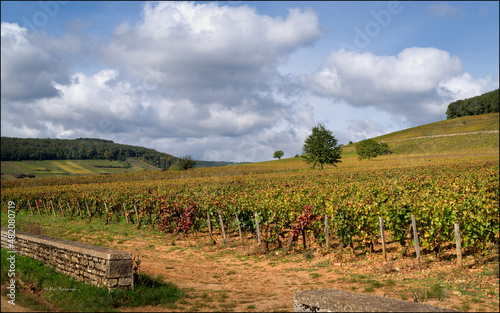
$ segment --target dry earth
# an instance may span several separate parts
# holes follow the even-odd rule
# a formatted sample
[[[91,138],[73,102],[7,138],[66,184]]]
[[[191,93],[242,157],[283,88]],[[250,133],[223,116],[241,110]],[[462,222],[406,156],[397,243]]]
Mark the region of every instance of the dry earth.
[[[352,262],[350,254],[344,251],[344,260],[339,259],[339,254],[333,252],[323,255],[318,248],[311,260],[305,260],[303,251],[298,247],[297,253],[293,252],[285,257],[282,250],[266,254],[259,254],[252,239],[248,238],[244,246],[236,239],[228,246],[223,247],[220,243],[214,246],[208,246],[208,239],[189,240],[176,240],[159,245],[142,240],[115,245],[116,248],[129,251],[141,258],[141,271],[149,274],[160,275],[187,291],[187,298],[172,308],[150,307],[126,309],[122,311],[234,311],[238,312],[251,311],[263,312],[276,311],[293,311],[293,292],[303,290],[329,288],[359,292],[365,292],[366,284],[349,278],[353,274],[363,275],[381,282],[393,280],[396,285],[377,288],[369,293],[413,302],[410,285],[404,282],[408,279],[420,279],[431,282],[430,278],[437,273],[450,273],[449,279],[454,279],[451,273],[456,272],[454,260],[435,262],[424,262],[420,265],[412,258],[399,258],[393,261],[384,262],[380,252]],[[419,302],[446,308],[465,308],[471,311],[498,311],[498,277],[492,276],[483,280],[484,286],[496,286],[496,295],[490,295],[488,299],[474,301],[472,296],[461,295],[458,291],[446,292],[446,298],[441,301],[437,299],[419,299]],[[475,267],[472,257],[465,261],[466,267],[463,271],[477,274],[483,270]],[[387,260],[400,255],[394,243],[394,248],[389,247],[393,252]],[[457,280],[449,283],[465,286],[468,282]],[[473,296],[478,290],[468,290]],[[382,248],[376,246],[375,251]]]
[[[151,306],[135,308],[122,308],[122,312],[186,312],[197,311],[210,312],[219,311],[252,312],[293,311],[293,293],[302,290],[330,288],[349,291],[368,293],[409,301],[413,301],[412,291],[418,282],[423,286],[432,284],[436,276],[441,276],[442,283],[452,286],[452,290],[446,290],[444,300],[419,298],[419,302],[445,308],[481,312],[499,311],[498,286],[498,277],[494,275],[477,275],[485,270],[485,266],[477,267],[471,255],[464,259],[465,268],[461,272],[456,270],[453,249],[449,249],[443,261],[436,262],[434,255],[424,255],[420,266],[412,257],[400,258],[400,250],[397,243],[388,244],[389,262],[384,262],[380,251],[381,247],[376,245],[374,254],[353,258],[348,251],[344,251],[342,259],[336,249],[325,254],[317,247],[309,260],[306,260],[303,248],[299,245],[287,256],[282,249],[267,253],[258,249],[250,234],[245,239],[245,243],[241,244],[237,238],[232,238],[230,243],[224,246],[220,241],[215,245],[210,245],[207,237],[199,237],[194,241],[192,236],[184,239],[182,235],[175,237],[146,237],[129,240],[111,239],[107,246],[130,252],[141,259],[140,271],[152,275],[160,275],[186,291],[186,298],[179,301],[172,307]],[[6,298],[2,296],[2,312],[24,312],[28,311],[18,305],[14,309],[6,303]],[[367,291],[366,279],[381,282],[384,286]],[[91,243],[96,240],[96,235],[83,235],[81,241]],[[489,289],[495,292],[484,293]],[[387,284],[390,279],[394,284]],[[462,292],[457,291],[460,287]]]

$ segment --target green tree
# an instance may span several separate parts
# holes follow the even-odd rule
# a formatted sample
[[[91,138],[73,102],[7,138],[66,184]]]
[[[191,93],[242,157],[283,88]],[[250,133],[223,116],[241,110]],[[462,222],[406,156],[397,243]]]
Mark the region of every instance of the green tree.
[[[385,151],[389,150],[388,144],[386,143],[377,143],[375,140],[371,139],[366,139],[356,144],[356,151],[358,155],[358,160],[367,159],[369,160],[385,153]]]
[[[342,149],[337,145],[337,141],[331,131],[327,129],[320,123],[312,129],[312,134],[308,136],[302,149],[303,156],[307,163],[312,163],[312,168],[319,164],[322,170],[324,164],[330,164],[335,165],[340,162]]]
[[[273,155],[273,158],[276,158],[281,159],[282,156],[283,158],[284,152],[280,150],[277,151],[275,151]]]
[[[187,170],[195,167],[196,163],[195,161],[191,159],[191,156],[187,155],[180,158],[175,162],[173,166],[175,169],[182,170]]]

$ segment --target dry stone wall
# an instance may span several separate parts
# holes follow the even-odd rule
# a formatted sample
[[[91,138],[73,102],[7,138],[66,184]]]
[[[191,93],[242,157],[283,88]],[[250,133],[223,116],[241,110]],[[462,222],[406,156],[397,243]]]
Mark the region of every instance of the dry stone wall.
[[[110,289],[121,288],[129,289],[133,287],[133,262],[131,253],[104,247],[90,245],[72,241],[33,234],[16,230],[15,235],[15,244],[14,248],[18,254],[32,258],[54,267],[56,271],[60,272],[84,282],[106,287]],[[4,249],[11,250],[8,238],[8,228],[1,226],[1,244]]]

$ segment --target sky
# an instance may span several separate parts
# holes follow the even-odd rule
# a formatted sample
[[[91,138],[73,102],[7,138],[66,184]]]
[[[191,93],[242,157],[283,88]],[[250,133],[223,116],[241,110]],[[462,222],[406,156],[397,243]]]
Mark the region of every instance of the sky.
[[[275,150],[283,150],[285,158],[301,154],[304,141],[319,122],[331,131],[341,145],[424,124],[445,120],[448,103],[471,97],[499,88],[499,1],[430,2],[280,1],[261,2],[233,1],[211,2],[137,2],[1,1],[1,136],[24,138],[101,138],[124,144],[143,146],[177,156],[189,155],[196,160],[251,162],[271,160]]]

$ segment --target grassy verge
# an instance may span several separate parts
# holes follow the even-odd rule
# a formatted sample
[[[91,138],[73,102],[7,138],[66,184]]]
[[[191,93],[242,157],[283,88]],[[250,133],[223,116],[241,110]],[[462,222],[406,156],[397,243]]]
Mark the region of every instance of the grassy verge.
[[[117,290],[108,292],[107,288],[89,285],[62,274],[56,272],[53,268],[31,258],[16,255],[16,304],[28,306],[32,309],[47,310],[47,307],[35,300],[36,297],[41,298],[61,311],[74,312],[103,312],[116,311],[120,307],[133,307],[149,305],[156,305],[168,307],[172,307],[176,301],[184,297],[184,292],[172,283],[165,283],[161,277],[151,277],[143,274],[137,275],[134,279],[134,290]],[[1,277],[2,285],[9,279],[7,275],[8,271],[7,250],[1,249]],[[27,292],[26,288],[22,287],[20,281],[37,296],[31,298],[26,296]]]

